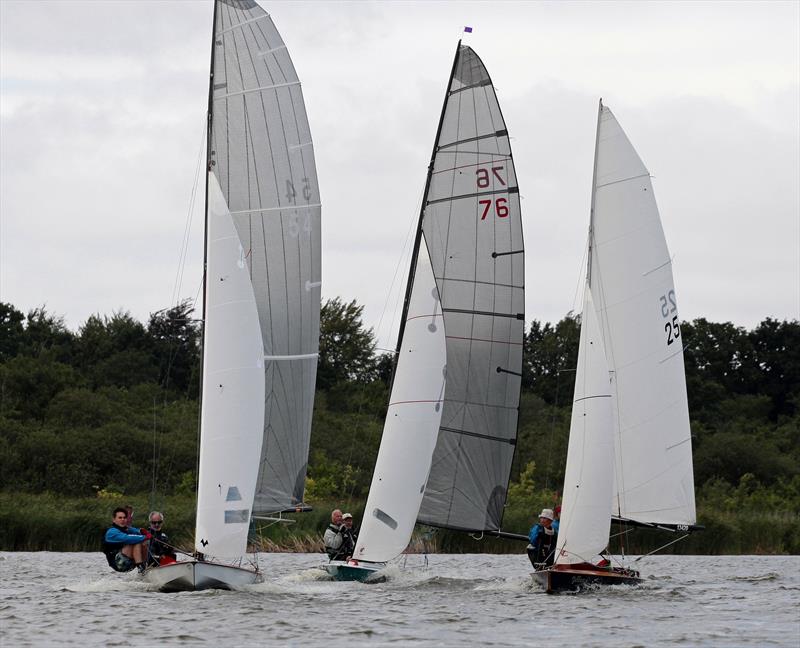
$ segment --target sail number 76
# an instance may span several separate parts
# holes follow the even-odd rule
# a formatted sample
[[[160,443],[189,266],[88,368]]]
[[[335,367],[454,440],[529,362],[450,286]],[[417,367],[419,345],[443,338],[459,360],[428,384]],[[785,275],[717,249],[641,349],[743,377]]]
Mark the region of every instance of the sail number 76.
[[[505,166],[501,165],[488,168],[480,167],[476,169],[476,183],[478,189],[486,189],[495,181],[500,185],[506,187],[507,183],[500,172],[505,170]],[[483,207],[480,220],[484,221],[489,213],[490,208],[494,205],[494,213],[499,218],[507,217],[509,213],[507,198],[497,198],[495,199],[486,199],[478,200],[479,205]]]

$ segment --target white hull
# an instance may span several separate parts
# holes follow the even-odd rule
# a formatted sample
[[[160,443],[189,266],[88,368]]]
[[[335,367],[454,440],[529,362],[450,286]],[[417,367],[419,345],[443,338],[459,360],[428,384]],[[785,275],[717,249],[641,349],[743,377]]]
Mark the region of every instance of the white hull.
[[[196,591],[208,589],[231,589],[260,582],[262,578],[260,573],[249,569],[214,563],[193,561],[175,563],[163,566],[150,568],[143,575],[143,580],[148,583],[157,587],[161,591],[169,592],[178,591]]]

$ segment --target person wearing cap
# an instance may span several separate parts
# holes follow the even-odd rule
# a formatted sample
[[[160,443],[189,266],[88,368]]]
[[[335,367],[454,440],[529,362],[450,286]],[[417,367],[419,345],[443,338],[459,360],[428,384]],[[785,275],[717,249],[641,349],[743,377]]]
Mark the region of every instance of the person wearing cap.
[[[541,569],[553,564],[557,540],[557,526],[554,525],[554,513],[552,509],[544,508],[539,515],[539,522],[532,527],[529,536],[529,544],[527,548],[527,552],[530,560],[535,569]]]
[[[351,557],[354,552],[358,534],[357,530],[353,526],[353,517],[351,513],[345,512],[342,517],[342,523],[343,527],[342,532],[344,539],[343,545],[347,545],[346,550],[344,547],[347,557]]]

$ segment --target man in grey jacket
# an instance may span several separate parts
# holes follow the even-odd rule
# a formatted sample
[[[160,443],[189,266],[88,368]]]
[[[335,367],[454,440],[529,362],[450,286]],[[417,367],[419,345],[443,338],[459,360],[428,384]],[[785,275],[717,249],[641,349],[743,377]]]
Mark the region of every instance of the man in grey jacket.
[[[345,537],[343,532],[344,528],[342,517],[342,512],[338,509],[334,509],[331,515],[331,524],[328,525],[324,535],[324,541],[325,551],[331,560],[343,560],[347,558],[345,554],[348,545],[344,541]]]

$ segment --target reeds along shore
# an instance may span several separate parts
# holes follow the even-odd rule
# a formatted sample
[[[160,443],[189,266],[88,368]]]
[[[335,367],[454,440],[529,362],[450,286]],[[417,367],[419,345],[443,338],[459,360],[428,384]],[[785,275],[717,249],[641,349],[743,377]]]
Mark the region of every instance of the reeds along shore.
[[[99,551],[103,533],[110,523],[113,507],[130,503],[135,509],[134,524],[145,526],[149,510],[156,509],[165,513],[165,529],[175,546],[190,550],[194,526],[194,498],[187,496],[163,498],[153,504],[147,496],[127,497],[121,500],[98,498],[67,498],[52,494],[0,493],[0,551]],[[753,511],[721,512],[709,506],[698,507],[698,521],[707,528],[667,548],[664,553],[711,555],[800,554],[800,514],[796,511]],[[322,536],[329,521],[330,511],[336,507],[352,512],[358,525],[363,515],[363,502],[317,502],[309,513],[287,515],[284,522],[257,523],[253,528],[252,549],[261,552],[323,553]],[[521,541],[472,536],[468,534],[418,526],[407,553],[525,553],[525,543]],[[672,534],[634,528],[625,534],[624,553],[639,555],[653,550],[676,538]],[[506,510],[504,528],[509,531],[526,534],[535,514],[525,511]]]

